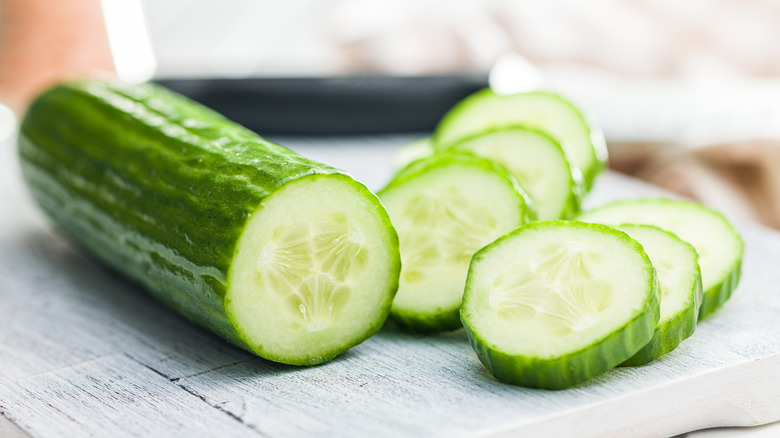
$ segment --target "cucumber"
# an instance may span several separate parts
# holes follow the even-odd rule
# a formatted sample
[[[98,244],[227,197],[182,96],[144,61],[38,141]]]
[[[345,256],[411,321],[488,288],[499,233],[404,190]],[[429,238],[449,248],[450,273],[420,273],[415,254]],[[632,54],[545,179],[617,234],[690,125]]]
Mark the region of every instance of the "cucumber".
[[[31,106],[20,128],[19,153],[24,176],[35,200],[64,232],[99,259],[142,285],[155,297],[199,325],[264,358],[288,364],[311,365],[326,361],[378,332],[387,317],[397,285],[400,263],[396,234],[381,203],[365,186],[338,170],[303,157],[267,140],[197,104],[154,85],[134,86],[81,79],[58,86],[41,95]]]
[[[548,221],[530,223],[498,239],[475,254],[469,269],[461,312],[461,317],[471,344],[480,360],[495,377],[504,382],[523,386],[548,389],[563,389],[577,384],[606,371],[631,357],[650,341],[659,318],[659,295],[657,279],[652,264],[640,244],[622,232],[606,226],[572,221]]]
[[[722,306],[739,283],[744,247],[742,240],[733,226],[721,213],[694,202],[651,198],[645,199],[618,201],[592,210],[581,215],[579,220],[616,225],[626,223],[632,223],[653,225],[668,231],[692,245],[698,253],[702,279],[703,297],[698,317],[700,321]]]
[[[579,172],[573,173],[569,164],[570,158],[560,144],[544,132],[521,126],[495,129],[466,138],[451,146],[448,150],[473,153],[491,159],[504,167],[512,173],[533,201],[539,220],[567,219],[578,213],[584,190],[583,183]]]
[[[625,224],[618,227],[640,243],[650,258],[656,271],[660,287],[661,298],[660,307],[660,319],[655,329],[653,339],[636,354],[620,365],[627,366],[634,366],[646,364],[673,350],[685,339],[692,335],[696,327],[698,312],[702,298],[702,285],[697,253],[691,245],[682,241],[673,234],[655,227],[646,225]]]
[[[433,154],[433,148],[432,139],[429,137],[425,137],[401,146],[396,152],[393,157],[392,167],[395,171],[400,170],[406,167],[413,162],[420,159],[428,157]]]
[[[493,162],[476,156],[461,154],[437,154],[429,158],[417,161],[401,171],[379,194],[398,232],[400,243],[402,266],[399,289],[392,306],[391,318],[404,328],[420,332],[438,332],[460,328],[459,312],[468,266],[474,252],[503,234],[531,220],[534,216],[528,199],[513,177]]]
[[[556,94],[548,92],[535,92],[506,95],[500,95],[489,89],[485,89],[477,92],[466,98],[446,113],[436,128],[434,136],[434,146],[438,149],[445,149],[465,138],[497,128],[521,124],[547,132],[565,147],[570,154],[572,169],[581,174],[586,190],[590,189],[597,175],[604,169],[607,159],[607,150],[603,135],[597,130],[588,125],[582,114],[571,102]]]

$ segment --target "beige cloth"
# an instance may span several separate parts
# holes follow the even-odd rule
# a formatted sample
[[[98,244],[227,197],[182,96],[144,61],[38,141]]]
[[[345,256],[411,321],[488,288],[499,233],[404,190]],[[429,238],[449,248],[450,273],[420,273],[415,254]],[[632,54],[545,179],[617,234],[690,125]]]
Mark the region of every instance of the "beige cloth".
[[[780,230],[780,139],[758,139],[690,147],[668,144],[621,144],[611,145],[611,168],[629,174],[719,209],[735,219],[750,219]]]

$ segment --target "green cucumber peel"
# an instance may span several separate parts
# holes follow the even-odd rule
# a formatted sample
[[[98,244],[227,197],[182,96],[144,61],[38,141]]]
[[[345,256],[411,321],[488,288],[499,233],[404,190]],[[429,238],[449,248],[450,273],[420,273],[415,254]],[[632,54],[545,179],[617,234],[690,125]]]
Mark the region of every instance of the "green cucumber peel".
[[[98,259],[141,285],[154,297],[192,321],[240,347],[271,360],[294,365],[312,365],[324,362],[379,331],[388,314],[401,271],[397,236],[381,203],[366,187],[339,170],[314,161],[264,139],[195,102],[152,84],[132,85],[86,79],[64,83],[43,93],[30,107],[20,129],[19,154],[23,175],[35,200],[64,233]]]

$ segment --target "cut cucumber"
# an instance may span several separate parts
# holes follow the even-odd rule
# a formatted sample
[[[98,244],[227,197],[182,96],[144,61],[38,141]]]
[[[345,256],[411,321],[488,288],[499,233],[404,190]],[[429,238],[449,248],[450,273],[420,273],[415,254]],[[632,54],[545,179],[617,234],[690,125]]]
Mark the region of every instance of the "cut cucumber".
[[[624,233],[606,226],[572,221],[548,221],[528,224],[500,238],[475,254],[470,265],[461,312],[461,317],[472,345],[482,363],[500,380],[517,385],[549,389],[567,388],[604,372],[631,357],[650,341],[659,318],[659,295],[657,279],[651,263],[641,245]]]
[[[432,140],[429,136],[404,145],[400,147],[394,155],[392,166],[394,170],[399,170],[404,168],[413,162],[431,156],[434,152]]]
[[[580,111],[570,102],[561,96],[547,92],[536,92],[507,95],[499,95],[488,88],[465,98],[445,115],[437,127],[434,136],[434,146],[438,149],[445,149],[471,136],[498,128],[521,124],[545,131],[561,143],[571,154],[573,171],[581,173],[586,189],[590,189],[596,177],[603,169],[607,160],[607,148],[602,134],[588,125]]]
[[[450,150],[473,153],[491,159],[504,167],[512,173],[533,201],[539,220],[567,219],[576,214],[579,210],[584,189],[579,172],[572,173],[565,151],[552,137],[540,131],[520,126],[516,126],[488,131],[465,139],[451,146]]]
[[[627,366],[634,366],[646,364],[673,350],[685,339],[691,336],[695,329],[702,296],[702,285],[697,253],[693,247],[672,234],[653,226],[643,225],[625,224],[618,227],[640,243],[650,258],[656,271],[661,291],[660,318],[651,341],[636,354],[620,365]]]
[[[719,308],[729,297],[738,284],[740,276],[744,244],[731,223],[721,213],[694,202],[665,199],[640,199],[619,201],[589,211],[580,216],[580,220],[615,225],[626,223],[633,223],[653,225],[671,232],[694,247],[698,254],[704,292],[698,318],[703,319]]]
[[[30,108],[21,127],[19,150],[24,176],[37,202],[72,239],[114,268],[140,283],[154,296],[192,321],[262,357],[287,364],[310,365],[326,361],[377,332],[387,318],[401,268],[396,234],[380,201],[361,184],[338,170],[310,160],[270,142],[187,99],[152,85],[133,86],[85,80],[60,85],[39,97]]]
[[[467,270],[473,253],[499,236],[533,219],[531,206],[515,179],[502,168],[489,160],[466,154],[437,154],[430,158],[417,161],[399,173],[379,194],[399,234],[402,265],[399,289],[392,306],[391,318],[404,327],[415,331],[432,332],[456,329],[461,326],[458,313],[461,302]]]

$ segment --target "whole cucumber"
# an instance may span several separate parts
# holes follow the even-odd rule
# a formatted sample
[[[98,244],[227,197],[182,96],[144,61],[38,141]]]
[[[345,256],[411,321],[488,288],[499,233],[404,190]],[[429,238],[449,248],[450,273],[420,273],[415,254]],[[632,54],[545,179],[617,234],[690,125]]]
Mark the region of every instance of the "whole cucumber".
[[[163,88],[148,84],[134,85],[85,79],[61,84],[43,93],[31,106],[22,123],[19,138],[19,152],[23,175],[36,201],[66,235],[101,260],[142,285],[152,295],[197,324],[262,357],[284,363],[306,366],[324,362],[368,338],[382,327],[396,291],[400,269],[397,236],[381,203],[366,187],[339,170],[305,158],[265,139],[200,105]]]

